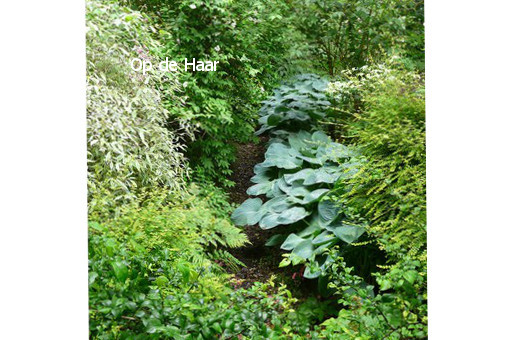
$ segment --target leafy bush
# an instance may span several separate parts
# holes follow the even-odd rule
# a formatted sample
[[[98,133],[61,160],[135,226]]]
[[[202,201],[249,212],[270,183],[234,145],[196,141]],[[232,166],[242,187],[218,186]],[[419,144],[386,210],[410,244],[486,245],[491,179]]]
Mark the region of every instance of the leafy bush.
[[[384,252],[389,265],[381,267],[384,271],[372,273],[378,283],[377,295],[373,296],[373,289],[364,284],[355,267],[355,271],[339,257],[337,265],[331,266],[331,286],[341,294],[341,302],[351,308],[341,311],[337,319],[328,320],[321,334],[330,339],[372,339],[376,336],[393,339],[416,338],[427,338],[426,235],[425,148],[425,114],[424,89],[421,77],[409,72],[389,69],[385,72],[375,73],[362,82],[355,78],[350,86],[337,86],[339,91],[356,90],[362,99],[360,111],[352,119],[340,118],[346,126],[347,133],[354,137],[353,142],[357,144],[365,160],[357,173],[349,178],[343,178],[336,183],[335,198],[369,223],[367,229],[372,238]]]
[[[181,74],[180,78],[187,101],[185,108],[172,110],[173,116],[186,121],[195,128],[195,137],[189,141],[188,155],[198,178],[213,179],[226,185],[232,184],[225,178],[231,174],[230,165],[235,159],[235,143],[250,141],[256,117],[255,111],[266,90],[275,84],[278,80],[289,49],[289,40],[285,37],[290,29],[287,20],[288,5],[284,2],[263,0],[255,1],[229,1],[219,0],[203,2],[186,0],[174,1],[132,0],[131,3],[154,14],[160,24],[163,33],[161,39],[165,44],[161,55],[172,56],[176,60],[190,59],[219,61],[217,72],[189,72]]]
[[[187,167],[183,153],[184,149],[178,142],[178,134],[166,128],[169,117],[169,111],[163,107],[163,98],[175,98],[175,93],[179,88],[177,79],[157,74],[133,74],[128,65],[128,60],[133,57],[154,58],[153,50],[158,48],[158,42],[153,39],[147,17],[138,12],[132,11],[113,2],[93,0],[87,2],[87,131],[88,153],[88,184],[90,204],[95,205],[93,197],[112,193],[116,201],[134,199],[138,189],[147,186],[164,186],[172,190],[182,189],[187,171]],[[160,88],[161,81],[166,83],[166,91],[162,92]]]
[[[265,284],[256,284],[247,290],[232,291],[211,265],[203,263],[193,264],[176,251],[157,247],[148,251],[130,247],[130,243],[121,243],[108,236],[94,234],[90,236],[89,249],[90,323],[91,339],[159,339],[163,338],[182,339],[196,339],[231,338],[239,335],[248,338],[275,338],[284,331],[279,327],[283,322],[281,313],[288,310],[294,300],[289,298],[285,288],[274,289],[272,282]]]
[[[294,5],[297,29],[303,33],[308,44],[317,67],[331,75],[335,75],[343,70],[366,65],[386,59],[391,54],[400,53],[421,64],[423,56],[423,1],[363,0],[348,0],[344,1],[330,0],[308,0],[306,1],[294,1]]]
[[[354,274],[354,268],[348,266],[342,257],[337,257],[335,262],[329,269],[330,287],[334,288],[340,297],[339,302],[346,307],[340,310],[338,317],[328,319],[315,329],[313,336],[323,339],[365,339],[369,340],[377,338],[382,339],[427,339],[427,315],[426,292],[423,288],[426,284],[426,262],[405,257],[400,263],[392,266],[386,274],[375,273],[379,287],[379,294],[374,295],[374,287],[367,284],[359,276]]]

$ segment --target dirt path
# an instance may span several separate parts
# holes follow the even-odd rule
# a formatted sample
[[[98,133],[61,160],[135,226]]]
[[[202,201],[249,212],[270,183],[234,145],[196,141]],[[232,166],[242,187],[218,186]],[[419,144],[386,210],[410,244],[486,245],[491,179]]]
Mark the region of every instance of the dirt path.
[[[240,286],[247,287],[257,281],[262,282],[266,281],[270,276],[278,272],[278,265],[281,258],[279,250],[274,247],[266,247],[265,243],[273,232],[260,229],[257,225],[254,226],[245,226],[244,229],[250,242],[247,246],[229,251],[247,266],[234,273],[235,277],[242,282]],[[237,145],[237,160],[232,166],[233,173],[230,179],[235,182],[235,186],[229,190],[230,197],[232,202],[238,205],[242,203],[249,197],[245,191],[253,184],[249,179],[254,175],[253,170],[254,166],[264,160],[264,155],[266,148],[266,139],[261,139],[258,144],[250,143]]]

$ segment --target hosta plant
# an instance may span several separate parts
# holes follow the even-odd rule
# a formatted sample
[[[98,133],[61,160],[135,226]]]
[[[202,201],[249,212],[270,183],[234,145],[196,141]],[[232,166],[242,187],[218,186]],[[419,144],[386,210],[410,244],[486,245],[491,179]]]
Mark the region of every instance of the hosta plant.
[[[259,112],[260,117],[259,121],[261,128],[255,133],[258,135],[273,129],[284,129],[288,131],[296,131],[301,128],[309,129],[319,119],[325,117],[327,108],[330,104],[325,93],[328,83],[325,79],[313,74],[302,74],[285,83],[274,91],[274,95],[267,100],[263,101],[263,105]]]
[[[281,245],[282,249],[291,251],[290,256],[283,261],[281,265],[295,264],[309,262],[304,275],[309,278],[318,277],[332,261],[332,257],[323,254],[325,250],[339,243],[353,243],[365,232],[364,226],[349,216],[337,202],[333,201],[330,192],[335,182],[341,178],[352,176],[358,164],[356,160],[357,153],[352,149],[338,143],[332,142],[326,134],[320,131],[312,132],[300,131],[296,133],[288,133],[272,139],[263,162],[255,166],[255,175],[250,179],[255,184],[246,191],[251,196],[263,196],[267,199],[265,203],[261,198],[250,198],[234,211],[232,218],[236,225],[258,225],[263,229],[282,227],[283,233],[274,235],[266,245]]]

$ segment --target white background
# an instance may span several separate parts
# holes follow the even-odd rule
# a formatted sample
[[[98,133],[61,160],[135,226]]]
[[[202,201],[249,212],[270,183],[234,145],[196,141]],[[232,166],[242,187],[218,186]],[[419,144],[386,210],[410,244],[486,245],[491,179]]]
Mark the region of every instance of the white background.
[[[0,339],[87,339],[88,308],[87,299],[86,164],[84,1],[7,1],[0,10],[0,195]],[[512,299],[510,289],[512,251],[511,238],[512,150],[511,22],[511,8],[508,1],[426,1],[428,199],[429,339],[512,339],[510,328]]]

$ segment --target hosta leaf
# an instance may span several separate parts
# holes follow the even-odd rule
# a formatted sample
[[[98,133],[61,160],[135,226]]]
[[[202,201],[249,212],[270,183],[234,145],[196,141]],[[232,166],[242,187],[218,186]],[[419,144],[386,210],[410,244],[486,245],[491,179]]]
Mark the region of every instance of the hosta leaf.
[[[273,182],[264,182],[252,186],[247,189],[246,193],[249,195],[253,196],[266,195],[271,191],[273,186]]]
[[[269,115],[266,123],[271,126],[275,126],[279,124],[282,120],[282,115],[274,114],[270,114],[272,115]]]
[[[257,223],[261,218],[264,212],[265,211],[260,211],[262,204],[262,200],[259,198],[252,198],[254,199],[249,199],[242,203],[233,213],[231,217],[235,225],[243,226],[244,225],[253,225]]]
[[[323,143],[328,144],[338,144],[336,143],[331,143],[331,140],[324,132],[320,131],[315,131],[311,136],[311,140],[315,142]],[[340,145],[339,143],[338,145]]]
[[[267,211],[278,213],[280,213],[290,208],[292,205],[288,200],[286,196],[280,196],[273,198],[265,203],[262,208],[262,210]]]
[[[319,235],[315,237],[312,241],[313,244],[316,245],[320,245],[327,242],[332,241],[335,236],[330,232],[326,230]]]
[[[326,170],[322,169],[318,169],[308,175],[304,180],[304,185],[311,185],[320,183],[324,183],[331,184],[336,182],[340,176],[341,172],[342,171],[336,172],[327,172]]]
[[[265,160],[262,164],[262,166],[275,166],[279,168],[290,169],[295,169],[301,166],[303,161],[296,157],[297,153],[296,151],[285,145],[280,143],[272,143],[269,147],[265,154]]]
[[[267,246],[274,246],[282,244],[286,238],[286,235],[281,234],[277,234],[270,237],[265,244]]]
[[[339,208],[335,202],[329,199],[325,199],[319,202],[318,209],[319,214],[323,221],[328,222],[332,221],[338,216],[339,212]]]
[[[291,184],[295,181],[300,180],[304,180],[315,173],[314,169],[307,168],[299,171],[293,174],[286,174],[283,176],[286,183]]]
[[[305,237],[320,231],[322,229],[319,225],[315,224],[310,224],[309,226],[297,233],[297,235],[301,237]]]
[[[264,230],[273,228],[281,224],[278,220],[279,214],[277,213],[269,212],[260,220],[259,224],[260,228],[264,229]]]
[[[307,210],[302,207],[293,207],[289,209],[280,214],[277,220],[280,224],[291,224],[296,222],[304,218],[310,214]]]
[[[292,253],[304,259],[308,259],[313,255],[314,247],[311,240],[309,239],[308,239],[301,242],[296,246],[294,248]]]
[[[281,246],[281,249],[286,250],[291,250],[295,248],[298,244],[304,241],[304,239],[300,237],[293,233],[286,238],[286,239]]]
[[[288,141],[291,147],[296,150],[300,151],[304,148],[308,148],[310,146],[304,141],[311,138],[310,134],[302,130],[297,133],[290,134],[289,138],[288,136]]]
[[[295,197],[304,197],[311,193],[306,187],[302,186],[297,186],[295,187],[294,187],[290,190],[289,195]]]
[[[334,230],[334,234],[340,239],[348,243],[350,243],[354,242],[365,232],[365,228],[361,226],[349,225],[345,224],[340,227],[335,228]]]
[[[303,201],[305,205],[313,202],[317,200],[324,194],[329,191],[329,189],[323,188],[319,189],[317,189],[309,193],[305,196]]]

